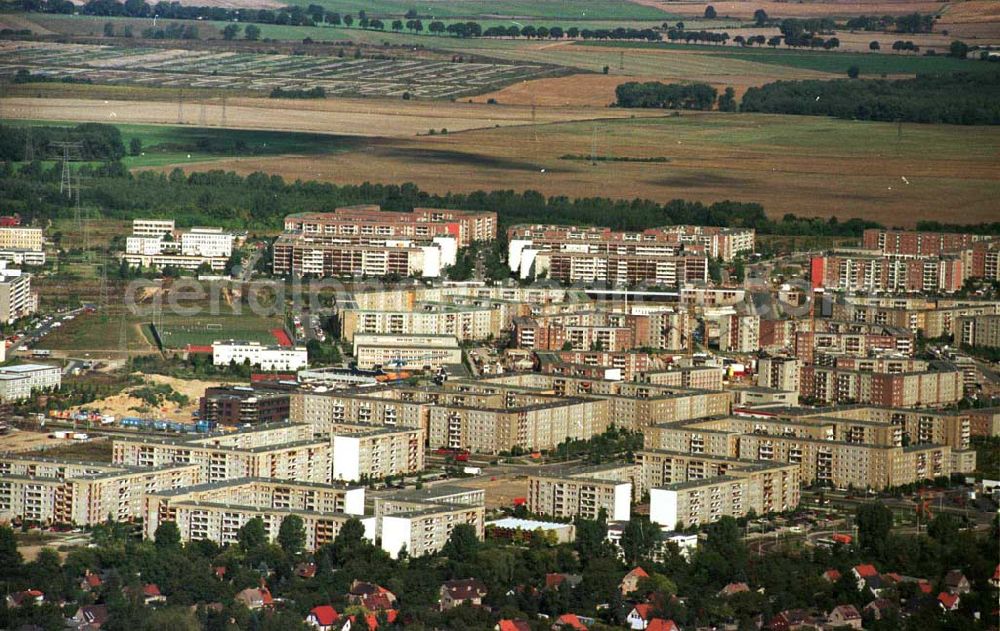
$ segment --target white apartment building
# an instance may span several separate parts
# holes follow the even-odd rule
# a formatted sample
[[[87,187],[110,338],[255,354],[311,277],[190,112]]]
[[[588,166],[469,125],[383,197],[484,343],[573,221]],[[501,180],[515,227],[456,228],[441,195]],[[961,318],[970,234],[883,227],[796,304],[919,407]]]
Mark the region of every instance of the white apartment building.
[[[7,227],[0,227],[0,249],[5,250],[10,249],[39,251],[43,250],[43,232],[41,228],[33,228],[18,226],[9,226]]]
[[[132,226],[132,235],[142,237],[162,238],[165,234],[174,232],[175,228],[175,224],[174,220],[143,219],[134,219]]]
[[[419,428],[401,428],[356,424],[339,424],[332,429],[333,479],[344,481],[374,480],[390,476],[415,474],[424,468],[424,450],[423,430]]]
[[[212,344],[213,354],[213,364],[217,366],[227,366],[232,363],[241,364],[248,362],[252,366],[256,366],[265,371],[295,371],[307,367],[308,363],[307,349],[303,347],[266,346],[258,342],[227,340],[229,341],[217,341]]]
[[[448,485],[439,485],[429,488],[400,491],[386,497],[375,498],[376,531],[382,547],[393,559],[404,549],[412,558],[436,552],[443,548],[456,525],[465,523],[474,526],[479,540],[484,536],[485,491]]]
[[[16,401],[29,398],[33,392],[42,390],[57,389],[61,386],[61,371],[60,367],[41,364],[23,364],[14,366],[0,367],[0,401]]]
[[[186,256],[196,256],[216,258],[226,258],[231,257],[234,237],[231,233],[223,232],[222,228],[206,227],[196,227],[182,234],[180,238],[181,248],[181,253]]]
[[[7,269],[5,261],[0,261],[0,321],[9,324],[21,318],[34,313],[37,308],[37,300],[31,289],[31,275],[16,269]]]

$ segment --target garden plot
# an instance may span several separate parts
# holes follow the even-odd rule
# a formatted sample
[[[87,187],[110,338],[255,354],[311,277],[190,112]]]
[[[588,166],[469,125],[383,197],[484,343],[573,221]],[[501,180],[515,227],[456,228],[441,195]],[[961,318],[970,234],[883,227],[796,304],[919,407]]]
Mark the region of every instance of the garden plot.
[[[27,42],[0,43],[0,76],[8,76],[23,68],[35,74],[53,78],[69,77],[101,83],[175,87],[198,87],[266,91],[275,89],[304,90],[321,87],[330,95],[400,96],[408,92],[412,97],[438,99],[486,91],[511,83],[541,76],[550,72],[545,66],[515,62],[499,64],[461,63],[415,59],[349,59],[325,57],[147,48],[130,49],[108,46]]]

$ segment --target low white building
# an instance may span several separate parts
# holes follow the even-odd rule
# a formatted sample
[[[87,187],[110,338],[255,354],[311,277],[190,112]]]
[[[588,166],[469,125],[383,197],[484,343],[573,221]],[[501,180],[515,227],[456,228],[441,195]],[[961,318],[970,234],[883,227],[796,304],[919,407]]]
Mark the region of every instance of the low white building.
[[[210,227],[196,227],[182,234],[180,238],[181,248],[181,253],[186,256],[198,256],[216,258],[227,258],[231,256],[233,245],[233,235],[224,231],[220,228]]]
[[[61,369],[56,366],[41,364],[20,364],[22,365],[9,366],[0,368],[0,401],[16,401],[29,398],[33,392],[59,388],[61,384]]]
[[[248,362],[252,366],[256,366],[265,371],[295,371],[304,368],[308,365],[307,349],[303,347],[292,347],[270,346],[255,342],[229,340],[227,341],[217,341],[212,344],[213,354],[213,364],[217,366],[226,366],[232,363],[243,364]]]
[[[133,236],[146,237],[163,238],[166,234],[175,232],[175,224],[174,220],[143,219],[133,219],[132,232]]]
[[[42,250],[34,250],[9,248],[0,250],[0,261],[15,265],[32,266],[43,266],[46,261],[46,253]]]

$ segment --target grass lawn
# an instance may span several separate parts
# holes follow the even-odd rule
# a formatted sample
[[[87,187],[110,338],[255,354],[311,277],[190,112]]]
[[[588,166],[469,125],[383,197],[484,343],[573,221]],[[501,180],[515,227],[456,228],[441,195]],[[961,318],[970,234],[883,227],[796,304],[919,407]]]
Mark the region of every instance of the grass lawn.
[[[996,71],[996,65],[974,60],[962,60],[941,56],[916,56],[886,53],[851,53],[832,51],[805,51],[784,49],[723,47],[652,42],[600,42],[586,41],[573,44],[582,47],[602,47],[685,51],[701,53],[708,56],[750,61],[758,63],[840,74],[844,74],[850,65],[858,66],[862,75],[947,73],[960,72],[985,72]]]
[[[276,339],[271,330],[283,328],[283,320],[279,317],[255,316],[246,308],[244,314],[240,315],[224,311],[217,315],[209,315],[189,317],[176,314],[164,313],[163,324],[159,331],[162,341],[166,348],[183,348],[189,345],[211,345],[214,341],[228,339],[255,341],[265,344],[276,344]]]
[[[157,167],[170,164],[179,165],[229,157],[258,157],[291,154],[302,155],[335,153],[355,149],[360,141],[352,137],[304,133],[257,130],[239,130],[204,127],[153,125],[118,124],[126,151],[132,139],[137,138],[142,142],[142,155],[126,157],[123,162],[128,168],[143,167]],[[19,126],[75,127],[75,124],[52,121],[10,121],[4,124]],[[71,231],[75,226],[62,226]]]
[[[417,3],[407,0],[319,0],[315,2],[328,10],[356,14],[363,9],[372,17],[386,16],[401,17],[411,10],[416,10],[422,19],[432,16],[437,19],[491,17],[489,16],[603,20],[661,20],[669,18],[670,14],[653,7],[641,5],[628,0],[426,0]],[[313,1],[300,0],[293,3],[305,6]]]

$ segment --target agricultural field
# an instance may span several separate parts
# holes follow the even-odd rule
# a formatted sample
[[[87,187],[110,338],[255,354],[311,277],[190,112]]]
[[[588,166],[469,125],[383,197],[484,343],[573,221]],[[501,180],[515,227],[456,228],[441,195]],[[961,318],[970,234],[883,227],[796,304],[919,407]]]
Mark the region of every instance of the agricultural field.
[[[385,139],[360,152],[348,152],[320,158],[242,159],[195,165],[194,170],[222,168],[244,173],[267,170],[291,178],[318,178],[343,184],[385,180],[384,174],[393,173],[393,182],[418,182],[422,189],[437,193],[496,189],[537,190],[549,195],[594,196],[664,200],[680,198],[709,202],[727,199],[761,202],[770,215],[862,217],[892,225],[911,226],[918,220],[940,218],[940,199],[963,209],[963,221],[974,222],[996,220],[995,200],[1000,193],[1000,174],[993,166],[1000,139],[999,128],[859,122],[813,117],[707,113],[685,113],[679,116],[525,126],[405,139]],[[597,156],[612,158],[666,158],[666,162],[601,161],[594,167],[587,161],[562,159],[566,155],[590,155],[593,148]]]
[[[13,76],[20,68],[50,78],[71,78],[101,83],[269,91],[274,89],[303,90],[321,87],[330,95],[348,95],[400,97],[406,94],[416,98],[449,98],[547,74],[551,70],[536,64],[501,64],[457,63],[419,59],[366,59],[145,48],[16,42],[0,44],[0,76]]]
[[[426,0],[417,4],[406,0],[318,0],[318,4],[329,10],[356,14],[363,9],[372,17],[384,16],[401,17],[411,10],[417,10],[421,17],[440,19],[457,18],[470,19],[495,17],[518,18],[532,18],[589,20],[663,20],[672,14],[667,10],[627,0]],[[305,7],[308,3],[296,2]]]

